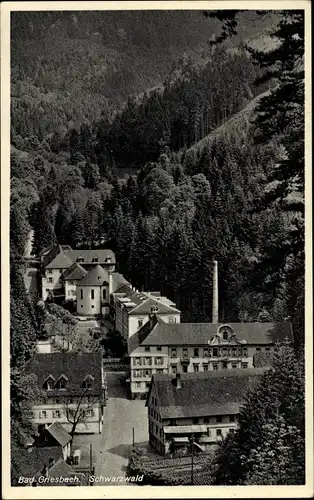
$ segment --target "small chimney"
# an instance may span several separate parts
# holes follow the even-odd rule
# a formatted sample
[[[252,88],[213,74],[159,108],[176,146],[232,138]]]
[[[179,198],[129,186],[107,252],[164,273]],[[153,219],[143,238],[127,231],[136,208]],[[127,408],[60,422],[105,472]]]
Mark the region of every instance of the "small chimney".
[[[219,319],[218,316],[218,262],[214,260],[213,279],[213,288],[212,309],[212,322],[213,324],[217,324]]]
[[[176,373],[175,382],[175,387],[178,389],[182,388],[181,377],[180,373]]]

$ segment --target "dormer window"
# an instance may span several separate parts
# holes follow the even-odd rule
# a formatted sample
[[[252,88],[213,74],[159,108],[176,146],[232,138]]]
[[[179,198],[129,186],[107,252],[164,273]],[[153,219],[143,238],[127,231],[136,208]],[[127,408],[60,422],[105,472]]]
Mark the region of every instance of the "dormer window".
[[[45,390],[50,391],[54,389],[55,383],[55,378],[51,375],[49,375],[43,385],[44,389],[47,389]]]
[[[66,390],[68,379],[63,373],[59,379],[57,383],[57,385],[58,389],[62,390]]]
[[[99,261],[98,257],[94,257],[92,260],[93,263],[98,263]]]
[[[76,262],[81,263],[85,262],[84,261],[84,257],[80,256],[79,256],[76,261]]]
[[[225,331],[223,333],[223,340],[226,340],[224,341],[228,340],[228,333],[229,332]]]
[[[91,389],[93,385],[94,379],[91,375],[89,375],[84,379],[83,383],[83,387],[86,389]]]
[[[106,263],[111,263],[111,259],[112,261],[111,257],[106,257],[105,260]]]

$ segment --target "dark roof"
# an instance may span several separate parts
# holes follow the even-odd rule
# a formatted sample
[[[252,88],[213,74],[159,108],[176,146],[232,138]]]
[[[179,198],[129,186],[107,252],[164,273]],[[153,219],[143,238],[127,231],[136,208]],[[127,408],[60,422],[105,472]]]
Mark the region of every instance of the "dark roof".
[[[92,264],[94,258],[98,258],[98,263],[106,263],[106,259],[110,258],[111,260],[110,264],[115,263],[115,255],[112,250],[104,249],[98,249],[84,250],[80,249],[74,250],[65,250],[64,252],[67,256],[70,259],[74,262],[80,257],[84,257],[84,264]]]
[[[44,466],[48,466],[50,457],[51,458],[56,460],[62,457],[62,451],[61,447],[43,447],[39,448],[33,447],[29,451],[23,448],[15,448],[11,454],[11,469],[12,485],[16,485],[20,476],[29,477],[40,475]]]
[[[87,272],[80,264],[75,262],[75,263],[63,273],[63,279],[66,280],[81,280],[85,275],[86,277]]]
[[[101,374],[102,360],[101,352],[72,352],[60,353],[61,352],[42,354],[36,353],[25,365],[24,370],[26,374],[34,373],[38,378],[38,384],[41,388],[49,375],[52,375],[57,383],[62,374],[68,378],[66,389],[61,391],[57,388],[48,392],[51,396],[56,395],[65,396],[82,394],[82,387],[85,376],[90,375],[95,379],[91,389],[88,390],[88,395],[101,396],[102,388],[102,378]]]
[[[225,323],[216,324],[208,323],[177,323],[171,324],[165,323],[156,325],[148,336],[143,342],[143,345],[207,345],[209,340],[216,335],[218,328]],[[279,323],[261,323],[253,322],[251,323],[227,323],[233,329],[240,342],[244,340],[246,344],[263,344],[276,343],[276,341],[282,341],[287,337],[292,341],[292,335],[291,324],[287,322]]]
[[[71,437],[61,424],[62,423],[56,422],[54,422],[45,430],[50,433],[57,442],[63,447],[67,445],[71,440]]]
[[[96,265],[95,267],[91,269],[85,277],[79,282],[79,286],[99,286],[108,285],[109,279],[108,273],[104,268],[99,265]]]
[[[70,483],[66,481],[62,483],[62,486],[73,486],[73,484],[77,486],[86,484],[86,480],[85,475],[81,473],[77,473],[70,465],[65,462],[63,458],[59,458],[48,470],[48,478],[70,478],[74,476],[79,477],[79,482],[74,483]],[[45,485],[54,486],[60,486],[60,483],[49,482]]]
[[[153,328],[159,323],[165,324],[164,323],[164,322],[159,316],[154,314],[151,318],[151,320],[147,321],[141,328],[130,337],[128,339],[128,353],[130,354],[136,350],[144,341],[150,333]]]
[[[123,275],[117,272],[113,272],[111,273],[112,279],[112,290],[114,294],[122,285],[126,285],[131,288],[131,284],[127,282]]]
[[[228,414],[238,414],[246,392],[259,382],[265,370],[263,369],[240,369],[238,370],[227,370],[180,374],[181,388],[176,387],[176,378],[169,374],[153,374],[151,386],[147,400],[147,402],[153,386],[155,388],[159,411],[162,418],[195,417]]]

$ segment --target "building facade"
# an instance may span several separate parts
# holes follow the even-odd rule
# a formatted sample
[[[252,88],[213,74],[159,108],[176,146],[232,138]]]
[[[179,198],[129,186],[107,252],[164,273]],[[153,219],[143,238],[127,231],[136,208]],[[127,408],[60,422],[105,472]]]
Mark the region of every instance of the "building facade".
[[[151,377],[155,374],[168,373],[174,375],[178,373],[186,373],[209,372],[252,369],[255,365],[256,355],[263,354],[268,358],[273,353],[276,342],[288,337],[292,341],[291,323],[232,323],[228,324],[194,323],[167,324],[156,317],[150,324],[143,328],[129,345],[131,369],[130,385],[132,398],[144,398],[150,386]]]
[[[175,453],[178,449],[183,448],[187,449],[191,442],[191,437],[196,448],[203,451],[217,444],[220,439],[237,428],[237,416],[243,403],[246,391],[260,381],[264,370],[260,369],[247,369],[227,372],[187,373],[173,375],[167,374],[158,374],[153,376],[146,402],[148,417],[149,442],[152,447],[161,454]]]
[[[60,423],[67,432],[71,432],[74,422],[77,422],[75,433],[101,433],[107,396],[101,352],[83,353],[72,352],[62,353],[58,352],[47,354],[36,354],[25,364],[25,374],[36,374],[41,395],[31,408],[30,416],[39,433],[56,422]]]

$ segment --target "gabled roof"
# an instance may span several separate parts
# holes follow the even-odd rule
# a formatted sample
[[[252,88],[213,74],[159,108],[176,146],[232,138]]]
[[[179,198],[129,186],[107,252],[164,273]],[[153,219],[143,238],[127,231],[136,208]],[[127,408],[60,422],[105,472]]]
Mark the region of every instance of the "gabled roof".
[[[223,323],[218,324],[206,323],[178,323],[170,324],[166,323],[162,324],[160,323],[153,328],[151,332],[143,342],[143,345],[171,345],[175,346],[186,345],[208,345],[208,341],[216,335],[218,329]],[[278,341],[283,341],[286,337],[290,340],[293,340],[291,326],[289,322],[275,323],[227,323],[233,329],[240,342],[244,340],[246,344],[272,344]]]
[[[97,265],[89,271],[85,277],[80,281],[79,286],[99,286],[108,285],[109,279],[108,273],[104,268],[99,265]]]
[[[76,262],[77,258],[82,257],[84,258],[84,264],[94,264],[93,259],[97,258],[99,263],[105,264],[107,258],[112,260],[107,264],[115,264],[115,255],[113,251],[108,249],[94,249],[88,250],[78,249],[74,250],[70,249],[71,250],[64,250],[64,252],[67,256],[72,262]]]
[[[117,272],[113,272],[111,273],[112,279],[112,292],[115,293],[119,290],[121,286],[125,285],[131,288],[131,284],[127,282],[123,275]]]
[[[129,315],[135,315],[146,314],[151,313],[151,309],[154,307],[157,307],[157,314],[180,314],[179,310],[161,301],[163,299],[159,300],[152,298],[148,298],[129,311]]]
[[[11,469],[12,485],[17,485],[18,478],[21,476],[28,477],[32,477],[37,475],[41,475],[44,467],[49,465],[49,459],[56,459],[62,458],[62,448],[53,446],[55,447],[42,447],[38,448],[34,447],[29,450],[22,448],[15,448],[11,453]]]
[[[161,318],[156,315],[155,315],[150,319],[136,332],[128,339],[128,353],[130,354],[136,350],[143,342],[150,333],[153,328],[159,323],[164,323],[164,322]]]
[[[63,273],[63,279],[67,281],[74,280],[80,280],[85,276],[87,275],[87,272],[79,263],[75,262],[74,264]]]
[[[147,400],[148,402],[153,386],[156,395],[159,412],[162,418],[172,418],[210,416],[228,414],[235,414],[239,413],[240,408],[244,401],[245,393],[255,385],[259,383],[265,371],[264,369],[241,369],[237,370],[226,370],[192,373],[186,373],[180,374],[181,388],[176,388],[176,378],[169,374],[155,374],[152,378],[151,386]]]
[[[53,422],[46,430],[62,447],[66,446],[71,440],[71,437],[61,424],[61,423],[57,422]]]
[[[62,250],[60,253],[56,255],[48,265],[46,265],[46,269],[66,269],[72,266],[73,262]]]
[[[81,395],[84,390],[83,383],[86,376],[90,375],[94,377],[94,382],[91,389],[88,389],[87,395],[100,397],[102,392],[102,378],[101,374],[102,360],[101,352],[77,352],[71,351],[64,353],[59,352],[51,353],[37,353],[24,365],[24,371],[27,375],[32,373],[36,375],[38,380],[38,386],[41,388],[47,377],[52,374],[56,381],[58,380],[61,375],[65,374],[68,378],[66,389],[61,390],[57,388],[47,392],[50,396],[58,395],[62,396]]]

